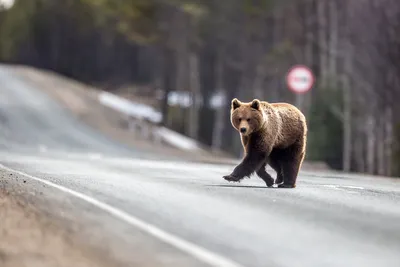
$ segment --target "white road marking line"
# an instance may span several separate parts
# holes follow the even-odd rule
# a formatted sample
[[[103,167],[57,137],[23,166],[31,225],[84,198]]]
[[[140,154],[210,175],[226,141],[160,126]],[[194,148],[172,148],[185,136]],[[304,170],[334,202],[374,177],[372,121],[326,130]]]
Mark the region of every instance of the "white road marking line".
[[[339,185],[323,185],[321,186],[332,188],[336,190],[341,190],[346,192],[355,194],[359,194],[361,192],[349,190],[347,189],[358,189],[363,190],[366,188],[355,186]]]
[[[322,186],[331,188],[339,190],[340,188],[339,189],[337,185],[322,185]]]
[[[98,153],[88,153],[88,155],[89,159],[93,160],[100,159],[102,158],[102,154]]]
[[[327,184],[329,185],[321,185],[325,187],[338,188],[340,189],[341,188],[358,189],[363,190],[366,188],[357,186],[343,185],[331,185]]]
[[[349,188],[354,189],[358,189],[363,190],[366,188],[362,187],[354,186],[350,186],[342,185],[341,187]]]
[[[125,212],[111,206],[96,199],[73,190],[51,182],[25,173],[17,170],[15,170],[0,164],[0,168],[12,172],[16,173],[55,188],[72,195],[93,205],[130,224],[179,249],[193,256],[203,262],[216,267],[243,267],[243,266],[226,258],[194,244],[188,241],[184,240],[157,227],[143,221]]]

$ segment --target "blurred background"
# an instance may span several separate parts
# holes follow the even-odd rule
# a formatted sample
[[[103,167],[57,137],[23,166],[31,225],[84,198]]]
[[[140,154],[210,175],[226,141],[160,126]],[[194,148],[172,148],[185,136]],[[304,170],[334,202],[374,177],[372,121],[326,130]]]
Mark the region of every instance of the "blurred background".
[[[240,157],[242,149],[239,137],[232,127],[229,119],[230,101],[235,97],[243,101],[251,101],[254,97],[271,102],[289,102],[300,108],[308,119],[309,130],[307,160],[324,162],[334,169],[390,176],[400,176],[400,120],[397,116],[400,109],[400,64],[398,64],[400,48],[400,2],[396,0],[224,0],[8,0],[2,0],[0,15],[0,62],[27,65],[52,71],[136,102],[151,106],[162,114],[160,124],[196,140],[216,150],[222,150]],[[285,79],[288,70],[295,64],[303,64],[311,68],[316,78],[315,86],[307,94],[297,95],[288,90]]]

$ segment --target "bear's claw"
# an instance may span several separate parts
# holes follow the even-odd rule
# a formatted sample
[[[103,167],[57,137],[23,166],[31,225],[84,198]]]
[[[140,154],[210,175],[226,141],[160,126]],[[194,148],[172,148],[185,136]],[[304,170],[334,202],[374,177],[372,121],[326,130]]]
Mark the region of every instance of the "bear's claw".
[[[274,183],[267,183],[266,181],[266,186],[269,187],[273,187]]]
[[[279,184],[283,183],[283,178],[282,177],[278,177],[277,179],[276,177],[275,184]]]
[[[224,179],[231,182],[240,182],[241,179],[238,177],[231,175],[227,175],[223,176]]]

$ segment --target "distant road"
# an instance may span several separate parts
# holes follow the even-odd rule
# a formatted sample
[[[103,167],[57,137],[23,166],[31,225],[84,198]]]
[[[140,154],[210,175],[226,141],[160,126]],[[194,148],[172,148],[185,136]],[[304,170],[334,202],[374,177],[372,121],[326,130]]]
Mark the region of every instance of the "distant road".
[[[82,124],[40,91],[10,76],[2,66],[0,72],[0,169],[3,175],[0,182],[3,187],[25,193],[34,205],[42,205],[49,217],[64,218],[71,225],[75,225],[92,246],[104,247],[128,266],[134,266],[140,257],[157,264],[147,266],[235,266],[264,267],[283,266],[298,267],[361,266],[400,266],[400,181],[393,179],[373,179],[355,175],[342,177],[328,173],[301,173],[297,189],[266,188],[261,179],[254,177],[239,184],[229,183],[222,179],[222,175],[229,173],[233,166],[223,165],[211,165],[172,161],[138,150],[130,150]]]

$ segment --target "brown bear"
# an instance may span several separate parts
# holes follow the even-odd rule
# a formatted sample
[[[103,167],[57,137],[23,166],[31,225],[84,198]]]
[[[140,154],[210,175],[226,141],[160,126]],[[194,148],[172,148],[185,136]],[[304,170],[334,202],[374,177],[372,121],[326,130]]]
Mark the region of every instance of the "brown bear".
[[[231,103],[231,122],[233,127],[240,133],[241,139],[245,154],[240,164],[236,166],[231,174],[222,177],[228,181],[239,182],[245,177],[249,177],[255,172],[265,182],[268,187],[272,187],[274,183],[274,179],[266,171],[266,164],[268,164],[277,172],[277,177],[275,182],[279,188],[295,188],[296,184],[297,176],[305,156],[307,131],[306,119],[302,112],[293,105],[286,103],[270,103],[256,99],[251,102],[246,103],[234,98]]]

